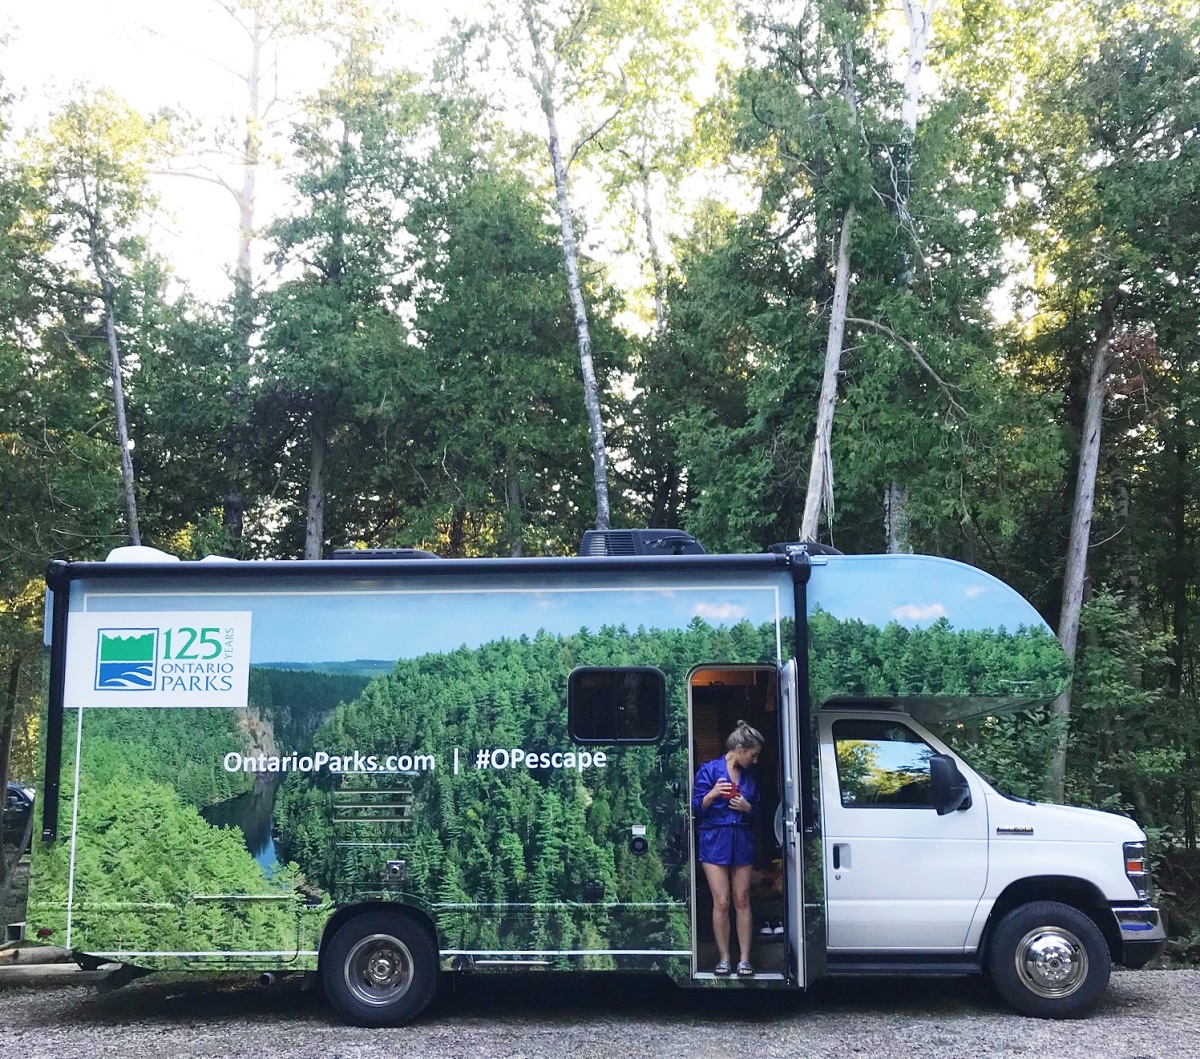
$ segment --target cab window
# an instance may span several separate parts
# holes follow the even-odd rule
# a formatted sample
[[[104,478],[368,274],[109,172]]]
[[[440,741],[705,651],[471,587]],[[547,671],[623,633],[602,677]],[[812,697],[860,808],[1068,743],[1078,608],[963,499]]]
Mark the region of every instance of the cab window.
[[[891,807],[914,808],[931,808],[930,757],[937,752],[910,728],[896,721],[861,719],[836,720],[832,728],[836,754],[841,804],[849,808]]]

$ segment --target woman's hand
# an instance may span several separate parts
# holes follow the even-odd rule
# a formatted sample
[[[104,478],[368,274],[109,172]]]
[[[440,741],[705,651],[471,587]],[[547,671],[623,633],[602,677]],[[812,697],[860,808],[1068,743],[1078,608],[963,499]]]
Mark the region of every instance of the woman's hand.
[[[711,806],[717,799],[730,799],[734,791],[734,786],[729,780],[718,780],[717,782],[705,796],[704,800],[705,806]]]
[[[751,813],[752,807],[748,800],[738,794],[729,801],[729,806],[736,811],[744,813]]]

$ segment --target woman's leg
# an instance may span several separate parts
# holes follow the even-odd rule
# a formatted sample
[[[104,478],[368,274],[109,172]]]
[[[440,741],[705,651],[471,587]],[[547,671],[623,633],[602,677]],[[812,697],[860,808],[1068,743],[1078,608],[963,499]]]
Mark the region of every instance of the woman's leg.
[[[730,922],[729,918],[730,900],[730,869],[725,866],[701,862],[712,898],[712,923],[714,936],[718,949],[720,959],[728,961],[730,957]]]
[[[741,961],[749,961],[752,938],[752,915],[749,896],[753,866],[748,864],[736,866],[731,869],[732,881],[732,901],[736,916],[737,934]]]

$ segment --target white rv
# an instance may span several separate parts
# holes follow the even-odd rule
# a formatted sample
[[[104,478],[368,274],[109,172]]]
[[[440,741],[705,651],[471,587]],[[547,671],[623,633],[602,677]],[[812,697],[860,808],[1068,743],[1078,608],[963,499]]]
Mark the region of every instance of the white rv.
[[[34,844],[27,930],[91,963],[114,960],[133,968],[317,972],[340,1015],[368,1026],[407,1022],[425,1007],[441,974],[575,969],[665,973],[686,987],[803,989],[824,974],[986,974],[1018,1012],[1049,1017],[1081,1016],[1103,995],[1112,963],[1140,966],[1163,950],[1166,932],[1151,899],[1144,832],[1116,814],[1022,801],[997,792],[931,730],[958,720],[1048,703],[1067,684],[1068,662],[1034,608],[990,575],[955,562],[920,556],[840,556],[787,545],[761,555],[707,555],[684,533],[660,530],[589,534],[578,558],[443,560],[420,553],[340,553],[322,562],[183,562],[143,549],[121,549],[103,563],[52,563],[48,573],[49,684],[40,837]],[[763,732],[751,906],[756,926],[753,979],[716,976],[710,895],[697,863],[691,780],[741,718]]]

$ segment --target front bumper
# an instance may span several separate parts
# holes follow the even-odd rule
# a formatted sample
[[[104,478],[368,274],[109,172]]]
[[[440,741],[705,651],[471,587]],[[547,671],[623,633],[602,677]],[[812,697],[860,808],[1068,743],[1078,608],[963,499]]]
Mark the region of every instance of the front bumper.
[[[1128,968],[1139,969],[1164,952],[1167,942],[1165,922],[1159,910],[1148,904],[1112,906],[1121,940],[1117,962]]]

